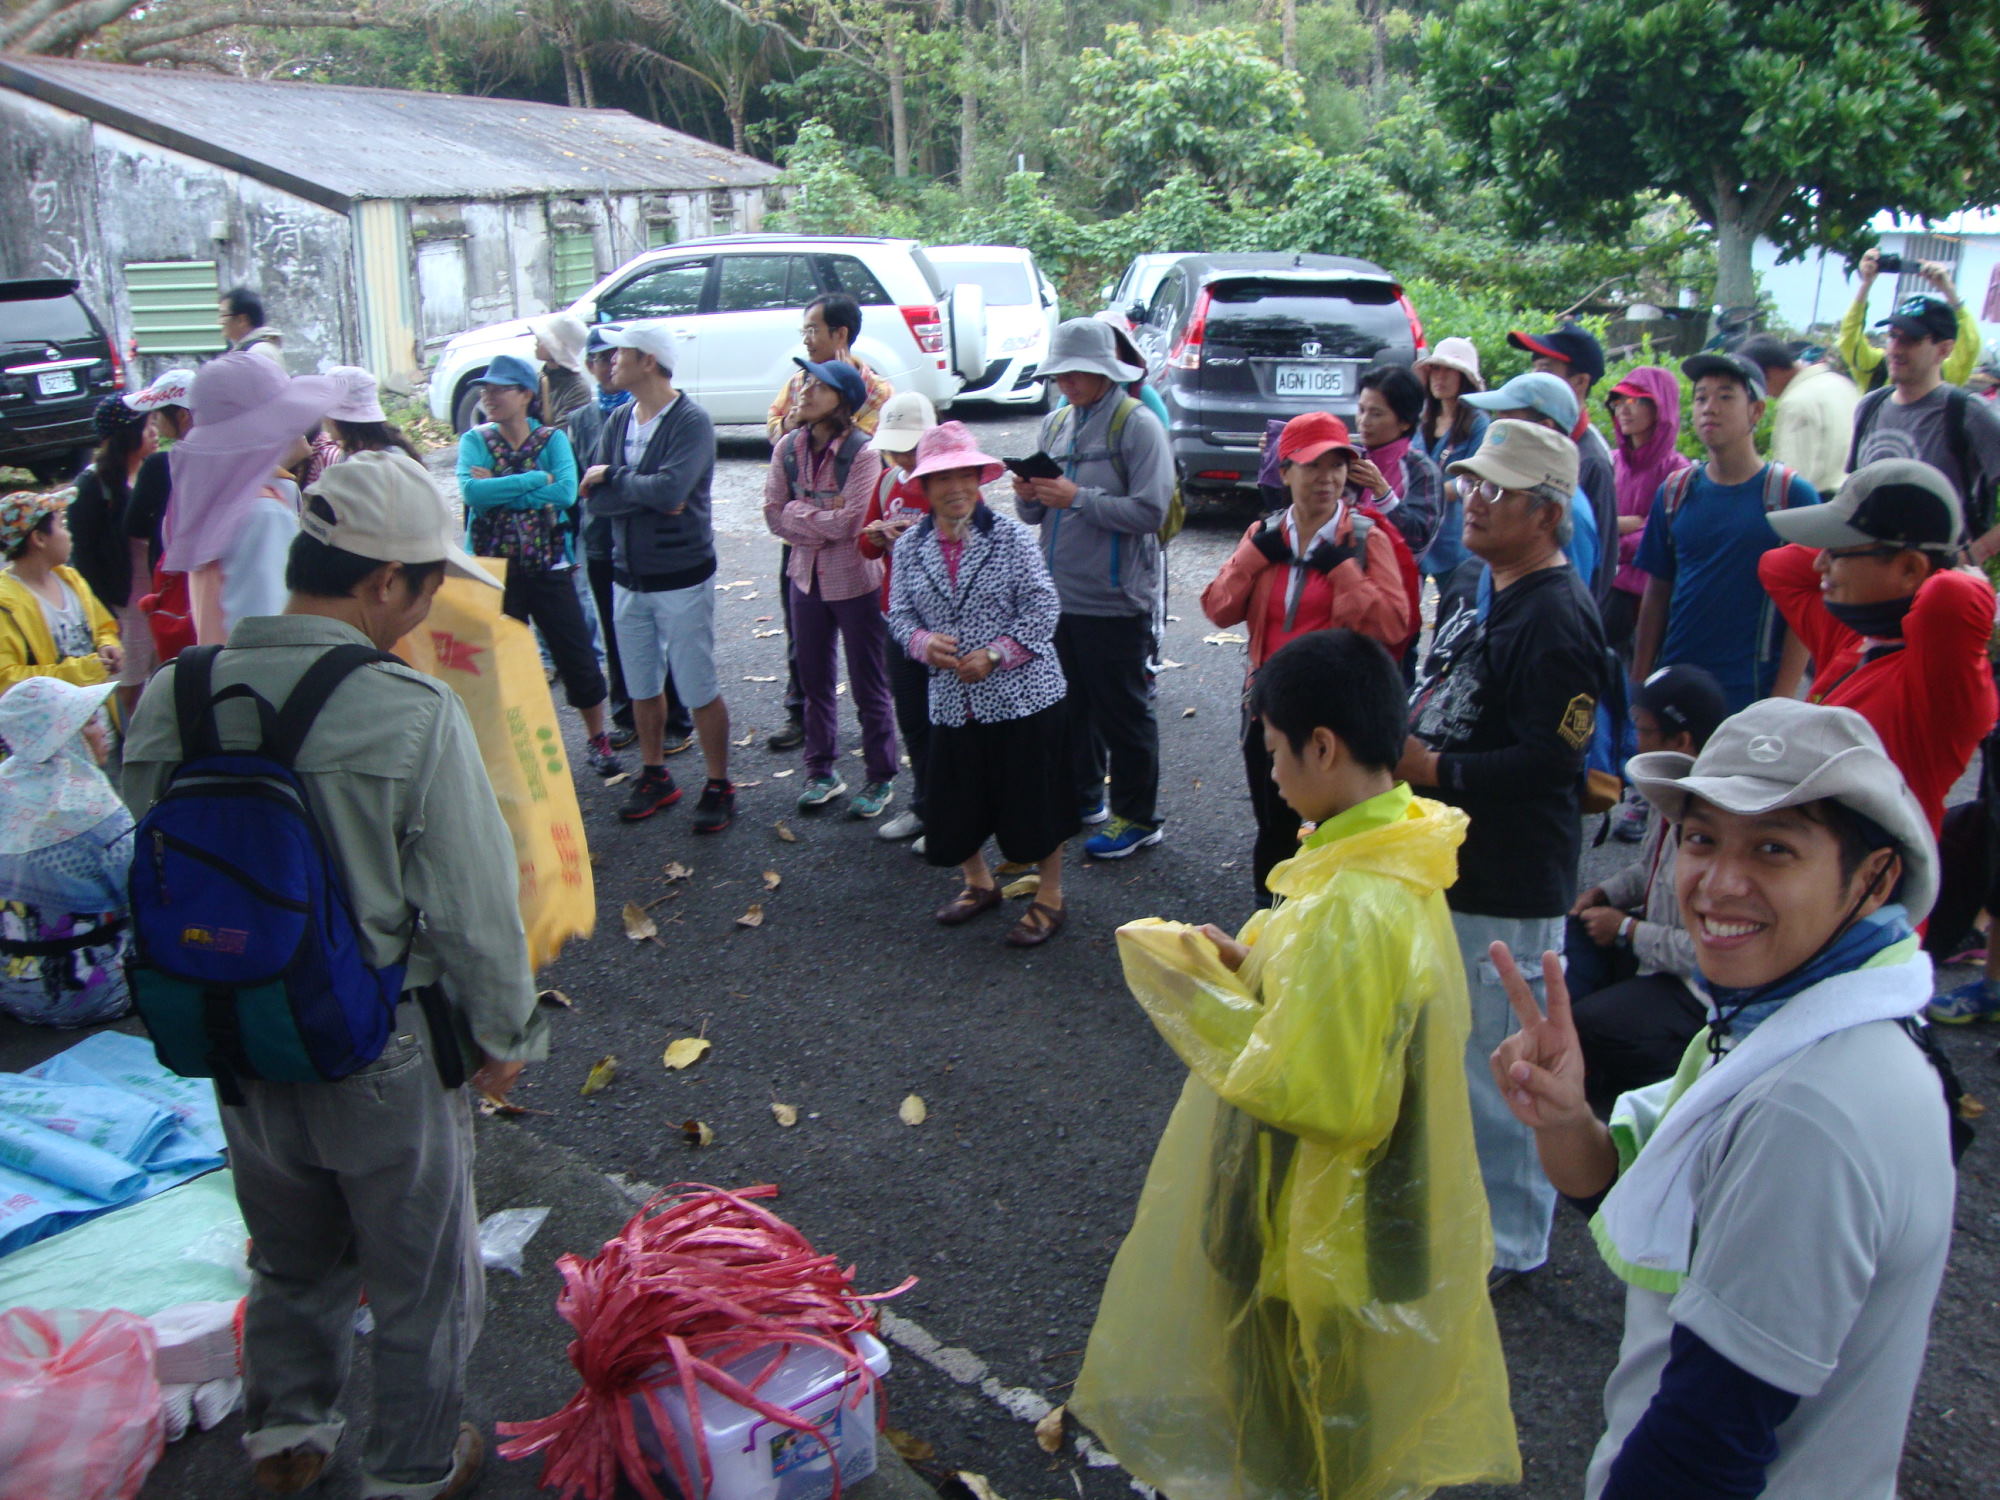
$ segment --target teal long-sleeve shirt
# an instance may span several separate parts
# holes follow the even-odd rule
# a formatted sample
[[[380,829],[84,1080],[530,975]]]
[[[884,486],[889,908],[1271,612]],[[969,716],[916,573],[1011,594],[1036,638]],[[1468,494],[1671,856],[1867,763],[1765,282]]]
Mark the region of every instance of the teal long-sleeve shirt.
[[[572,446],[562,430],[552,432],[536,457],[536,468],[529,473],[477,478],[470,472],[477,467],[491,469],[495,463],[482,426],[471,427],[461,436],[456,476],[468,518],[498,509],[538,509],[550,506],[567,515],[577,505],[579,476]],[[575,562],[575,537],[572,529],[565,527],[565,554],[569,562]],[[531,433],[544,425],[530,420]]]

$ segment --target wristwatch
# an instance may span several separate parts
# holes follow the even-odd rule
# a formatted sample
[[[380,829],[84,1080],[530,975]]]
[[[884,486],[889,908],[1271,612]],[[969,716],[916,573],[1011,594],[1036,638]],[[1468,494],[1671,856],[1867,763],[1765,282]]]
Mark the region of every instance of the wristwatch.
[[[1000,667],[1004,661],[1003,654],[994,647],[988,646],[983,649],[991,664],[995,668]]]
[[[1617,932],[1616,939],[1619,946],[1625,948],[1630,948],[1632,944],[1632,937],[1636,922],[1636,917],[1628,915],[1622,920]]]

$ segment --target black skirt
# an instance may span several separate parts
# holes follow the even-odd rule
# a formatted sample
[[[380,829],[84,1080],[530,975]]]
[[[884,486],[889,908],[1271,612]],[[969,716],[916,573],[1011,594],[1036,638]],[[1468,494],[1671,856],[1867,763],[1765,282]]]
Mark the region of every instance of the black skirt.
[[[1028,864],[1045,859],[1080,827],[1069,751],[1070,705],[1064,700],[1025,717],[989,723],[931,726],[925,796],[925,860],[933,866],[956,867],[978,852],[989,837],[995,840],[1006,860]]]

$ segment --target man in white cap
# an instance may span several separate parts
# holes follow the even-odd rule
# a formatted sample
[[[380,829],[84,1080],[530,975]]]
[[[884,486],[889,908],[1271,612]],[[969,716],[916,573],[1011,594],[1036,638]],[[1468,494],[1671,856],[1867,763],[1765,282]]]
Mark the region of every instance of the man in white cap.
[[[169,448],[186,435],[193,425],[192,393],[195,371],[177,367],[164,372],[140,390],[125,394],[125,404],[150,416],[158,446],[142,463],[133,481],[125,517],[127,538],[134,544],[134,580],[150,580],[162,553],[162,526],[173,491]],[[135,595],[150,592],[150,582],[135,588]],[[146,548],[142,559],[138,547]]]
[[[1042,551],[1063,603],[1055,641],[1073,706],[1072,750],[1080,812],[1085,823],[1106,824],[1084,844],[1091,858],[1121,858],[1162,839],[1158,805],[1158,733],[1146,670],[1152,647],[1152,614],[1162,554],[1157,535],[1166,518],[1176,477],[1166,428],[1125,388],[1146,372],[1120,359],[1111,326],[1092,318],[1076,318],[1059,326],[1042,369],[1070,403],[1043,419],[1039,446],[1062,466],[1061,477],[1012,480],[1021,520],[1040,529]],[[1110,775],[1110,801],[1104,796],[1107,761]]]
[[[1916,1016],[1932,993],[1932,968],[1915,935],[1937,892],[1937,856],[1926,818],[1868,723],[1853,711],[1769,698],[1725,721],[1697,758],[1667,751],[1637,756],[1629,765],[1634,784],[1680,830],[1675,888],[1713,1017],[1671,1079],[1621,1096],[1608,1127],[1591,1112],[1559,956],[1543,952],[1544,1012],[1504,944],[1491,953],[1523,1027],[1493,1053],[1492,1080],[1534,1139],[1551,1183],[1567,1197],[1599,1206],[1591,1225],[1601,1256],[1628,1288],[1620,1360],[1605,1389],[1606,1429],[1586,1475],[1586,1500],[1647,1500],[1666,1495],[1760,1495],[1772,1500],[1891,1496],[1953,1225],[1952,1086]]]
[[[465,1076],[485,1095],[504,1098],[526,1063],[547,1053],[517,902],[516,857],[462,704],[438,681],[385,657],[346,676],[311,727],[293,764],[351,902],[369,966],[405,966],[405,989],[384,1051],[338,1082],[284,1083],[240,1078],[241,1102],[222,1109],[238,1201],[250,1234],[252,1282],[244,1326],[246,1450],[265,1491],[293,1494],[318,1481],[346,1425],[335,1406],[350,1360],[356,1299],[364,1285],[373,1311],[376,1418],[363,1447],[364,1496],[427,1500],[463,1494],[484,1452],[477,1429],[460,1421],[467,1359],[481,1327],[483,1295],[472,1188],[472,1126]],[[445,572],[499,588],[455,540],[451,513],[422,468],[401,453],[367,452],[328,469],[309,493],[288,561],[286,613],[242,620],[210,668],[222,749],[252,749],[263,735],[245,686],[269,704],[282,704],[313,665],[338,646],[388,648],[422,623]],[[185,655],[154,676],[135,715],[125,751],[124,793],[136,812],[159,800],[184,758],[175,686]]]
[[[1441,617],[1412,699],[1411,737],[1398,775],[1470,815],[1469,829],[1458,858],[1458,879],[1445,891],[1468,982],[1473,1017],[1466,1058],[1477,1149],[1493,1224],[1496,1280],[1535,1269],[1545,1261],[1555,1197],[1536,1164],[1533,1143],[1492,1086],[1485,1059],[1513,1027],[1513,1014],[1485,952],[1497,940],[1527,951],[1561,947],[1581,849],[1579,789],[1605,675],[1606,646],[1589,586],[1564,557],[1578,472],[1577,446],[1562,432],[1521,420],[1494,421],[1478,453],[1451,466],[1472,482],[1465,490],[1464,545],[1491,570],[1490,605],[1461,590]]]

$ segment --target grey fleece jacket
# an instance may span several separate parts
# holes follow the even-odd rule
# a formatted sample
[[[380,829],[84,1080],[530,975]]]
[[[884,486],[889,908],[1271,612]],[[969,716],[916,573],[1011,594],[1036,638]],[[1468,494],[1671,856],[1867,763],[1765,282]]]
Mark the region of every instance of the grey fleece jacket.
[[[1632,951],[1637,960],[1639,975],[1668,974],[1692,982],[1697,976],[1694,943],[1682,924],[1675,892],[1676,847],[1673,828],[1657,810],[1649,810],[1646,834],[1636,861],[1600,882],[1607,905],[1639,915],[1632,934]]]
[[[635,467],[626,465],[625,442],[636,406],[628,402],[612,413],[599,440],[595,462],[607,465],[607,476],[588,496],[589,513],[610,523],[617,580],[627,588],[644,591],[673,590],[704,581],[716,570],[710,498],[716,451],[714,425],[706,411],[681,392],[665,412]]]
[[[1042,554],[1059,593],[1063,614],[1113,617],[1151,614],[1161,561],[1157,532],[1166,517],[1175,481],[1169,437],[1157,418],[1142,405],[1130,413],[1121,430],[1117,464],[1109,450],[1109,428],[1123,391],[1114,390],[1088,409],[1060,408],[1042,421],[1040,443],[1080,488],[1073,505],[1058,509],[1017,497],[1017,511],[1022,522],[1039,529]]]

